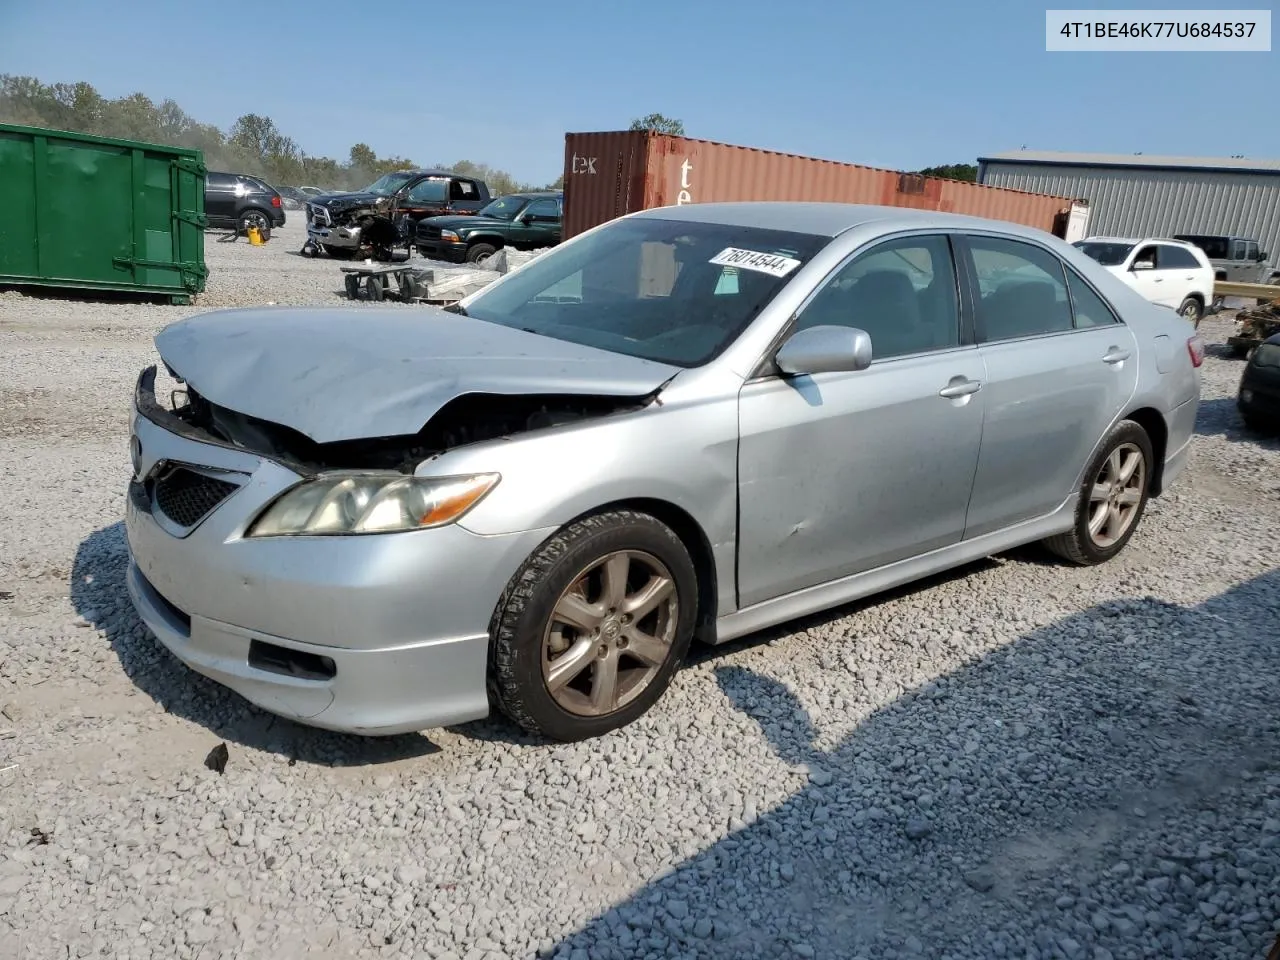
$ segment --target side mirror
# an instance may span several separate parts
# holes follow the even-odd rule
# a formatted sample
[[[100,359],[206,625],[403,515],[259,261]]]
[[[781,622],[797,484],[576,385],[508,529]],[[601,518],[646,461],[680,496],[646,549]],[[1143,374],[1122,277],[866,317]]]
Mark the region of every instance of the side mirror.
[[[1260,250],[1255,259],[1259,262],[1263,262],[1267,260],[1270,255],[1266,252]]]
[[[1149,261],[1135,261],[1130,268],[1131,271],[1135,272],[1154,269],[1154,264]]]
[[[825,324],[801,330],[789,338],[778,351],[775,358],[778,367],[785,374],[791,376],[832,372],[849,372],[862,370],[870,365],[872,358],[872,344],[869,334],[860,329]]]

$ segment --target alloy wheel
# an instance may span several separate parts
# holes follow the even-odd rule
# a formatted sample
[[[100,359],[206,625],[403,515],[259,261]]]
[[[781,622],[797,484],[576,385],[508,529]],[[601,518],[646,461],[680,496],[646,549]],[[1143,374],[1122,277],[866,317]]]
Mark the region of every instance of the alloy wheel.
[[[541,654],[543,682],[557,705],[573,715],[598,717],[610,714],[627,705],[646,689],[669,658],[679,622],[679,599],[672,574],[662,562],[647,552],[623,549],[592,562],[573,579],[557,601],[544,631]]]
[[[1142,450],[1134,443],[1127,442],[1117,446],[1106,459],[1091,488],[1088,528],[1089,536],[1098,547],[1107,548],[1122,539],[1133,523],[1141,505],[1146,483],[1146,462]]]

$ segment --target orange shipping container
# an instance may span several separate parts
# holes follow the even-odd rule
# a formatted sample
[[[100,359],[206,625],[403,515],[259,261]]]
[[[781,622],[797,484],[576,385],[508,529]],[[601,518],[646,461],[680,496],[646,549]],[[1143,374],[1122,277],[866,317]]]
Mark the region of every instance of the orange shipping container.
[[[1070,219],[1073,234],[1079,217],[1071,218],[1073,203],[1071,199],[943,179],[702,140],[641,131],[566,133],[564,181],[564,236],[565,240],[607,220],[642,209],[687,203],[762,200],[815,201],[878,204],[951,212],[1020,223],[1065,236]]]

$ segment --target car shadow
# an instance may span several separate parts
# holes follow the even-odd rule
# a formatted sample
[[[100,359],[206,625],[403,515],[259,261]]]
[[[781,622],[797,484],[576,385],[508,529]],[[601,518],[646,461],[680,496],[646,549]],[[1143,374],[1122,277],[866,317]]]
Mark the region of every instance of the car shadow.
[[[1200,401],[1194,432],[1203,436],[1217,436],[1229,441],[1251,443],[1268,450],[1280,450],[1280,433],[1256,431],[1246,426],[1240,414],[1234,397],[1218,398]]]
[[[119,522],[90,534],[77,548],[70,578],[70,596],[74,609],[84,620],[105,633],[126,675],[139,689],[169,712],[204,727],[222,740],[309,763],[328,766],[377,765],[433,754],[440,749],[425,735],[415,734],[374,738],[340,734],[308,727],[261,710],[230,690],[186,667],[155,639],[137,616],[125,586],[127,550],[123,523]]]
[[[610,960],[643,955],[741,959],[790,956],[823,958],[944,957],[1263,956],[1276,938],[1271,916],[1235,901],[1221,911],[1203,907],[1205,879],[1230,875],[1232,889],[1263,891],[1271,881],[1249,870],[1256,849],[1276,843],[1260,825],[1270,814],[1262,779],[1280,787],[1280,760],[1273,738],[1280,725],[1280,648],[1256,641],[1280,631],[1280,571],[1273,571],[1190,608],[1148,598],[1110,602],[1056,622],[881,706],[830,751],[815,747],[816,726],[794,693],[778,681],[739,666],[717,668],[719,688],[780,760],[808,774],[807,784],[773,809],[719,808],[730,834],[672,867],[556,944],[547,955]],[[1201,821],[1208,816],[1218,828],[1206,843]],[[851,668],[851,686],[864,676]]]

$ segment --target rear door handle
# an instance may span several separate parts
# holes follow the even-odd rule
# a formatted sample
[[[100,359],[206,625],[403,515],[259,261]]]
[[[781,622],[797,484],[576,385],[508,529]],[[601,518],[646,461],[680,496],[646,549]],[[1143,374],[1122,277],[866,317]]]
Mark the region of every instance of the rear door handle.
[[[1121,349],[1116,347],[1111,347],[1106,355],[1102,358],[1105,363],[1112,364],[1116,364],[1128,359],[1131,355],[1130,351]]]
[[[947,386],[939,390],[939,396],[948,399],[953,399],[973,394],[980,390],[982,381],[955,378]]]

